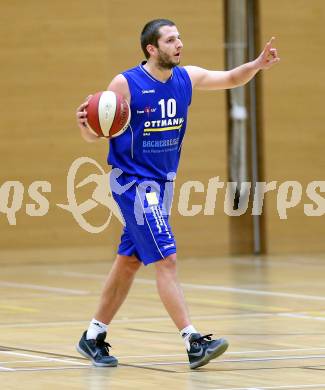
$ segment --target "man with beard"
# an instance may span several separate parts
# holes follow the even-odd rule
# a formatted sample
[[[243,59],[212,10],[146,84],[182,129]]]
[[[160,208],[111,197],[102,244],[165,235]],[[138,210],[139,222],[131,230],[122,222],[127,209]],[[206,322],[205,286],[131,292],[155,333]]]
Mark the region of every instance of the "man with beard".
[[[78,351],[92,361],[95,366],[117,366],[117,359],[109,354],[109,345],[105,340],[108,326],[126,297],[137,271],[141,265],[154,264],[156,271],[156,279],[159,295],[168,313],[178,329],[186,347],[191,369],[205,365],[212,359],[222,354],[228,348],[228,342],[222,338],[213,340],[210,335],[201,335],[191,323],[181,287],[177,279],[176,264],[176,243],[168,219],[172,195],[170,189],[178,167],[182,143],[185,132],[188,107],[191,104],[192,89],[211,90],[233,88],[247,83],[259,70],[269,68],[279,61],[276,49],[272,47],[273,38],[266,45],[260,56],[255,60],[228,71],[211,71],[195,66],[178,67],[183,46],[178,30],[172,21],[164,19],[156,19],[146,24],[141,34],[141,46],[146,58],[141,64],[116,76],[109,85],[107,89],[122,95],[130,102],[131,112],[131,121],[128,129],[121,135],[110,140],[108,163],[119,173],[113,176],[111,184],[113,195],[124,217],[125,225],[115,261],[105,283],[98,308],[87,330],[83,334],[77,347]],[[87,126],[87,101],[77,108],[77,120],[84,140],[91,142],[99,138]]]

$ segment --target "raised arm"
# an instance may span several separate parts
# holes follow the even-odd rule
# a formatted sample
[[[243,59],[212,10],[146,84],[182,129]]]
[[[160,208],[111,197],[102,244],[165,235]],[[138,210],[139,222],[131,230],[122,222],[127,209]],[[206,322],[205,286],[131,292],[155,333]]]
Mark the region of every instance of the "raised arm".
[[[90,142],[94,142],[101,138],[88,127],[86,107],[88,106],[88,102],[92,95],[89,95],[83,103],[77,108],[76,115],[77,123],[81,131],[81,135],[85,141]],[[122,95],[130,102],[130,93],[127,81],[123,75],[119,74],[114,78],[106,89]]]
[[[194,66],[185,66],[186,69],[191,79],[193,88],[204,90],[209,90],[228,89],[240,86],[245,84],[252,79],[259,70],[264,69],[268,69],[280,61],[280,59],[277,54],[277,49],[273,47],[274,36],[265,46],[261,54],[253,61],[244,64],[228,71],[213,71]]]

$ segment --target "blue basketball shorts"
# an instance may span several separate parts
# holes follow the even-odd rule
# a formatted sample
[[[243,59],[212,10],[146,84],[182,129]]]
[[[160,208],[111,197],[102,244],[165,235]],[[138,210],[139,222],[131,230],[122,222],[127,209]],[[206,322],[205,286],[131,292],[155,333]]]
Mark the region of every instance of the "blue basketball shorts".
[[[125,224],[118,249],[118,254],[123,255],[130,256],[134,255],[145,265],[161,260],[176,252],[176,243],[168,220],[170,212],[173,194],[174,182],[162,181],[142,178],[125,174],[120,170],[115,167],[114,171],[119,171],[118,175],[114,174],[110,174],[110,184],[113,197],[119,207],[124,219]]]

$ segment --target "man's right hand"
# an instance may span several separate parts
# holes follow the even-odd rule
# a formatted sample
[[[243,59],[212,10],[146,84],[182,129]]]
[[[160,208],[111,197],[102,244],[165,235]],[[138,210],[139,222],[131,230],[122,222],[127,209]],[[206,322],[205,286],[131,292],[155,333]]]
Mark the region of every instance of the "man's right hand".
[[[88,105],[88,103],[92,95],[89,95],[83,103],[77,108],[76,113],[77,124],[81,130],[85,128],[85,127],[88,128],[87,117],[87,113],[86,108]]]
[[[76,118],[79,129],[80,127],[82,137],[88,142],[92,142],[98,140],[100,137],[94,132],[89,128],[87,120],[87,113],[86,108],[90,99],[93,95],[89,95],[83,103],[77,108],[76,113]]]

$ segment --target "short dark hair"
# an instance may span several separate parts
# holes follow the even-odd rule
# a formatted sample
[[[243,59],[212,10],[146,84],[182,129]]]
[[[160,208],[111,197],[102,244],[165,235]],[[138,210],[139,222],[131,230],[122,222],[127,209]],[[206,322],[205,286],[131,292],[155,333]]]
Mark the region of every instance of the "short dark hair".
[[[161,35],[160,34],[159,29],[164,26],[175,26],[175,23],[170,20],[166,19],[156,19],[147,23],[144,27],[141,33],[141,46],[145,56],[148,59],[150,56],[146,48],[148,44],[151,44],[158,48],[158,39],[159,39]]]

